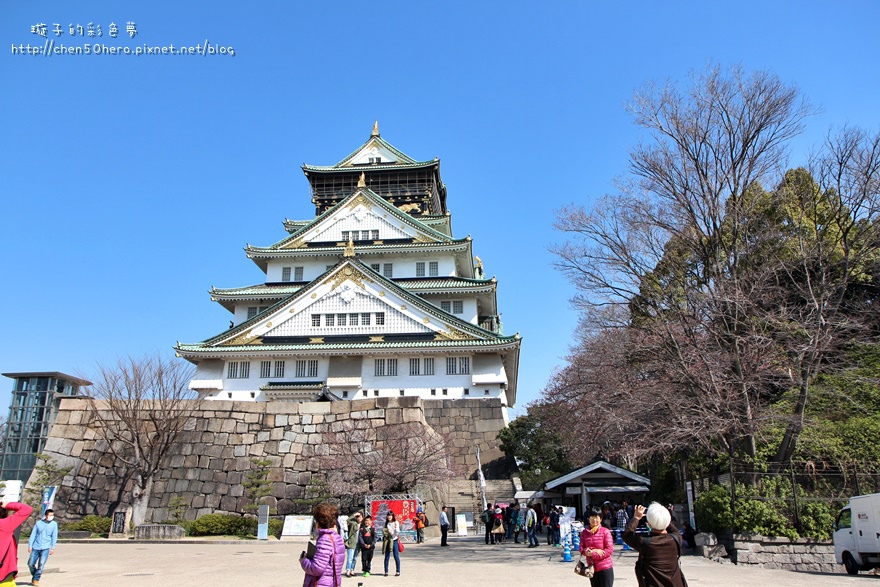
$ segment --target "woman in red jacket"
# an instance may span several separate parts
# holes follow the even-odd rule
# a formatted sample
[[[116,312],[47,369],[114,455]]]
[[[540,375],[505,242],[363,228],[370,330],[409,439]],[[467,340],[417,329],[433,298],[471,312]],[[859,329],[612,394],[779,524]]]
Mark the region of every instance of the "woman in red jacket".
[[[612,587],[614,578],[612,557],[613,551],[613,539],[610,531],[601,525],[603,514],[601,508],[595,507],[590,510],[588,525],[581,534],[580,551],[594,568],[594,574],[591,580],[591,587]]]
[[[0,587],[14,586],[17,573],[17,544],[14,537],[15,530],[24,523],[33,511],[32,507],[23,503],[12,502],[0,505],[0,554],[1,565],[0,563]]]

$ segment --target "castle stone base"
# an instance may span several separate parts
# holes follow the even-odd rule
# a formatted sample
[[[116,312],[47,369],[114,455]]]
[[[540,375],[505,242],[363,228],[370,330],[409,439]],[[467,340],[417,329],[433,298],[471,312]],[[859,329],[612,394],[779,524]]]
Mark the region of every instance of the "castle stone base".
[[[169,518],[169,501],[180,496],[188,506],[187,519],[209,513],[240,513],[245,503],[243,483],[251,466],[250,459],[256,457],[272,461],[269,477],[279,514],[293,513],[314,488],[322,457],[328,453],[327,438],[348,428],[355,420],[379,426],[418,421],[451,440],[453,468],[461,472],[461,479],[471,479],[477,471],[475,448],[479,447],[483,464],[501,463],[504,457],[496,434],[507,424],[505,409],[499,400],[422,400],[413,396],[318,403],[203,401],[168,461],[155,480],[146,521],[161,522]],[[130,484],[125,471],[108,452],[90,420],[87,400],[64,399],[43,452],[73,470],[62,483],[55,501],[59,517],[71,519],[90,514],[107,515],[121,503],[127,503]]]

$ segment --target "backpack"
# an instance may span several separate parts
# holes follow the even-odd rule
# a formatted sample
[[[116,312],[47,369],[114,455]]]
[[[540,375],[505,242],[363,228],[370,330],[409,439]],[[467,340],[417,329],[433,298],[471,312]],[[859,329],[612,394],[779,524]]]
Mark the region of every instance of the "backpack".
[[[429,520],[427,516],[428,515],[424,515],[423,520],[425,527],[428,527],[430,524]]]
[[[485,524],[489,524],[490,520],[490,516],[487,509],[480,515],[480,520]]]

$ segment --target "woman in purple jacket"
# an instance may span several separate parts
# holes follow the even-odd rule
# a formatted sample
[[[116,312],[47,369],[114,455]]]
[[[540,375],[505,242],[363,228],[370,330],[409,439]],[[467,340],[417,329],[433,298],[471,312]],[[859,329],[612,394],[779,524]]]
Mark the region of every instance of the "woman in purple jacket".
[[[300,558],[301,567],[306,572],[303,587],[337,587],[341,584],[342,572],[346,559],[346,555],[344,541],[336,530],[338,510],[335,505],[328,503],[321,503],[315,506],[313,513],[317,529],[316,550],[314,555],[310,560],[303,551]]]

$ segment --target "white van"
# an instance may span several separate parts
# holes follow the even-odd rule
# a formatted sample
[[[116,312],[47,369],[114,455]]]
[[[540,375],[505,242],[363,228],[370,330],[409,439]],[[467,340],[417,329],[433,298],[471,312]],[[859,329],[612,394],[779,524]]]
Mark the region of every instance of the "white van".
[[[844,565],[848,574],[855,575],[861,570],[869,570],[880,566],[880,493],[851,497],[848,505],[841,510],[833,527],[834,531],[833,538],[836,562]]]

